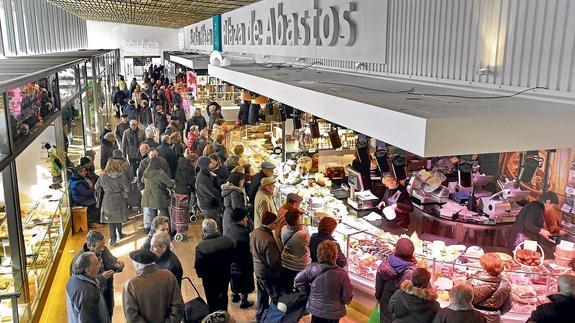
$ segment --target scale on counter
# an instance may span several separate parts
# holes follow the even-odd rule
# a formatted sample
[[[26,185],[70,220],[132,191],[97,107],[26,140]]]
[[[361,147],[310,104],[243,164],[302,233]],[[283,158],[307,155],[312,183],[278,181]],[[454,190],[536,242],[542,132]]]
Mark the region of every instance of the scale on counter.
[[[346,170],[348,174],[348,183],[350,187],[350,192],[349,197],[347,200],[350,206],[357,210],[367,210],[376,208],[379,202],[379,198],[378,198],[369,190],[364,190],[363,180],[361,175],[359,172],[348,166]]]

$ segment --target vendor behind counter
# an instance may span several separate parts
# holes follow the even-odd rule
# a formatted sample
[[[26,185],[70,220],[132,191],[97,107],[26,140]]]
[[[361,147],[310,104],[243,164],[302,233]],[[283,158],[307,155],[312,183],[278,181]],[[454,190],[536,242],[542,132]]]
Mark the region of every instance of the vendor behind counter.
[[[564,237],[567,233],[558,227],[555,232],[551,232],[545,228],[545,217],[552,214],[559,204],[559,200],[556,193],[548,191],[542,194],[538,200],[530,202],[523,207],[517,216],[516,220],[509,231],[508,240],[508,247],[514,248],[525,240],[533,240],[538,242],[542,247],[545,253],[546,258],[552,257],[554,252],[555,242],[549,239],[556,233]]]

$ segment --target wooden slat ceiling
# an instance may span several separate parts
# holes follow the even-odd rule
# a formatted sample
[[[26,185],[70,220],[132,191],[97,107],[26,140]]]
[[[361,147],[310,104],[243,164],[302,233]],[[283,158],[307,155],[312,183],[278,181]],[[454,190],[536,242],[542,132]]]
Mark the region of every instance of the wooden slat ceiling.
[[[49,0],[53,3],[78,16],[88,20],[92,20],[131,24],[175,28],[180,28],[206,19],[216,14],[222,13],[257,1],[258,0]]]

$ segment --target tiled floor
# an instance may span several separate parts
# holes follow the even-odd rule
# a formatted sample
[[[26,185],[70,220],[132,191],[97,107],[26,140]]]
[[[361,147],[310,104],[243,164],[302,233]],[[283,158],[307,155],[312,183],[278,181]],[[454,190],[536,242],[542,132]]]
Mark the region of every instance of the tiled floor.
[[[40,321],[42,323],[67,322],[65,288],[69,275],[69,265],[73,256],[81,247],[84,241],[85,233],[73,234],[68,239],[43,312]],[[113,254],[126,262],[126,267],[124,271],[115,275],[114,279],[115,287],[115,306],[113,318],[113,322],[125,322],[122,310],[122,292],[123,282],[134,276],[134,269],[128,256],[130,251],[140,248],[146,238],[141,229],[143,225],[139,216],[125,223],[124,232],[128,235],[111,250]],[[173,241],[175,251],[183,265],[185,276],[190,276],[203,297],[203,287],[196,275],[193,266],[195,255],[195,247],[199,240],[201,227],[198,222],[189,226],[190,239],[180,243]],[[234,322],[249,322],[255,319],[255,307],[248,309],[240,309],[238,304],[229,303],[229,311]],[[189,283],[183,282],[182,290],[184,302],[197,296]],[[342,323],[353,322],[360,322],[365,320],[355,320],[347,317],[341,320]],[[310,322],[309,316],[304,318],[301,322]],[[256,293],[250,295],[250,300],[255,300]],[[101,230],[108,236],[107,227]]]

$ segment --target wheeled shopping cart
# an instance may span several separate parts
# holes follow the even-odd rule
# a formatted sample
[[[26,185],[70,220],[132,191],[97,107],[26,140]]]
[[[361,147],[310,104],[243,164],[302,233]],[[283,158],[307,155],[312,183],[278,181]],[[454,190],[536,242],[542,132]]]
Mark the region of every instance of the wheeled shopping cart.
[[[174,239],[179,242],[185,240],[189,238],[188,229],[190,209],[190,199],[188,195],[185,195],[173,193],[171,195],[171,200],[169,210],[170,215],[171,229],[176,232]]]

